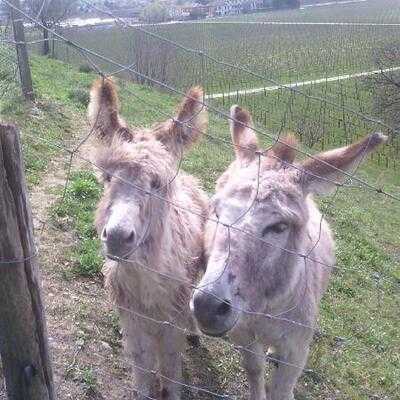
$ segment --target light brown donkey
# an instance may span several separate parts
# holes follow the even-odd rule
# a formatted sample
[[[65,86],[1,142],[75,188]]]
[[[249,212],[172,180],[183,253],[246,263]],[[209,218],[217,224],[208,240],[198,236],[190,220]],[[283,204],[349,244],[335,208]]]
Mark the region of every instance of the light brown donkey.
[[[227,333],[236,344],[242,347],[243,364],[247,373],[251,400],[292,400],[294,387],[306,362],[321,298],[327,286],[331,268],[335,263],[333,238],[327,222],[323,219],[312,198],[312,194],[323,194],[335,188],[337,183],[343,182],[346,177],[340,170],[349,171],[386,139],[384,135],[375,133],[352,145],[320,154],[294,165],[296,140],[292,137],[285,137],[284,144],[278,143],[265,153],[266,157],[261,156],[255,132],[243,125],[252,126],[251,118],[248,112],[234,105],[231,110],[231,116],[240,122],[231,123],[231,133],[236,152],[236,159],[218,181],[215,198],[212,202],[212,219],[218,219],[220,223],[209,221],[206,227],[206,250],[209,258],[206,272],[193,296],[192,306],[199,325],[204,333],[216,336]],[[264,378],[265,360],[264,345],[274,348],[279,361],[266,391]]]
[[[104,272],[106,283],[118,308],[123,332],[124,347],[132,360],[138,399],[148,396],[159,396],[163,399],[180,399],[180,387],[172,382],[182,380],[181,355],[185,341],[183,332],[166,324],[160,324],[150,320],[169,321],[183,328],[191,328],[192,324],[189,302],[191,293],[190,284],[194,282],[202,262],[203,249],[202,238],[208,200],[196,179],[180,171],[179,162],[181,156],[199,137],[207,124],[207,116],[200,103],[203,93],[201,88],[192,88],[182,103],[175,118],[159,124],[151,129],[129,129],[120,116],[117,94],[113,82],[109,80],[99,80],[93,85],[88,113],[92,128],[98,141],[94,162],[102,171],[101,179],[104,184],[104,191],[97,208],[96,225],[106,257]],[[163,377],[159,383],[152,371],[158,371]],[[154,393],[156,387],[160,387],[160,394]]]

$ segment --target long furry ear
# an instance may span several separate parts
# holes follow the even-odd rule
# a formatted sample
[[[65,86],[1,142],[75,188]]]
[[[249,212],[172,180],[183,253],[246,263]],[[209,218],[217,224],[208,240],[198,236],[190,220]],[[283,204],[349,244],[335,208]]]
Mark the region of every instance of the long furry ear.
[[[91,129],[99,139],[104,140],[109,145],[117,132],[122,139],[130,140],[131,138],[125,123],[119,115],[119,101],[116,87],[114,81],[110,78],[100,78],[93,83],[90,93],[90,102],[88,108],[88,116]]]
[[[172,152],[178,156],[191,147],[201,136],[207,128],[208,122],[208,115],[203,102],[203,89],[197,86],[192,88],[187,92],[178,109],[177,114],[172,123],[161,124],[155,132],[156,138],[166,145]]]
[[[256,156],[255,152],[258,150],[258,141],[255,133],[253,129],[253,122],[249,111],[238,106],[235,105],[230,108],[230,115],[232,119],[230,121],[230,126],[232,141],[234,145],[236,157],[239,161],[246,162],[252,161]]]
[[[303,170],[300,173],[301,183],[305,191],[320,194],[325,194],[335,189],[336,185],[342,183],[346,178],[346,174],[341,171],[349,172],[366,158],[369,154],[377,149],[377,147],[387,141],[387,137],[381,133],[374,133],[355,143],[341,148],[318,154],[314,158],[310,158],[304,161],[301,166]]]
[[[268,152],[269,156],[270,155],[277,161],[281,160],[284,163],[292,164],[294,162],[296,155],[296,149],[298,146],[298,141],[294,134],[290,133],[281,139],[275,144],[272,147]]]

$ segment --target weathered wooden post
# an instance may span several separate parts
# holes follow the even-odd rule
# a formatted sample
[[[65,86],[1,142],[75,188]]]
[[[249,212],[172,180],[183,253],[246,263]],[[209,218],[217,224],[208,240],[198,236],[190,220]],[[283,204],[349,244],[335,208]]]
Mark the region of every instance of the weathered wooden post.
[[[21,9],[21,5],[20,0],[9,0],[13,7],[9,6],[13,27],[14,39],[16,43],[16,47],[18,62],[18,67],[20,76],[22,93],[27,100],[34,101],[34,94],[32,82],[31,72],[29,62],[29,58],[27,49],[23,22],[23,18],[19,11],[17,11]]]
[[[39,278],[39,272],[33,233],[31,210],[27,193],[18,129],[12,125],[0,125],[0,351],[9,400],[54,400],[53,377],[48,348],[46,323],[44,313]]]

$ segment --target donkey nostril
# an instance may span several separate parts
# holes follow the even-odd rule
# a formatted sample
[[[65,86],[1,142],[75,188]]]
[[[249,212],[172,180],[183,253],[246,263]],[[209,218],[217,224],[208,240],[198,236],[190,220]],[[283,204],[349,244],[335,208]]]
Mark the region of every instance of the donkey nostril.
[[[134,231],[131,231],[130,235],[127,237],[127,241],[132,242],[133,242],[135,236]]]
[[[101,240],[106,241],[107,239],[107,233],[106,228],[104,228],[101,233]]]
[[[217,315],[222,316],[227,315],[231,310],[231,302],[228,300],[224,300],[218,307],[216,311]]]

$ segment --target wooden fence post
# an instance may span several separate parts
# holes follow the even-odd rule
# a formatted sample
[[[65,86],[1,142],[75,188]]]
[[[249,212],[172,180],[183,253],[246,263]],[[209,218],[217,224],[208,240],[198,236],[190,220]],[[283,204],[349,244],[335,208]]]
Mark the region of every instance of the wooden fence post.
[[[9,400],[54,400],[53,376],[50,362],[47,338],[47,331],[41,294],[38,265],[34,240],[31,211],[26,186],[18,129],[11,125],[0,125],[0,351]]]
[[[25,42],[26,42],[23,21],[23,17],[17,10],[21,9],[21,5],[20,0],[10,0],[10,1],[16,9],[10,6],[10,11],[13,27],[14,39],[16,43],[16,47],[18,62],[18,67],[20,76],[21,84],[21,88],[24,96],[27,100],[34,101],[34,94],[32,82],[31,72],[29,62],[29,58],[27,48]]]

